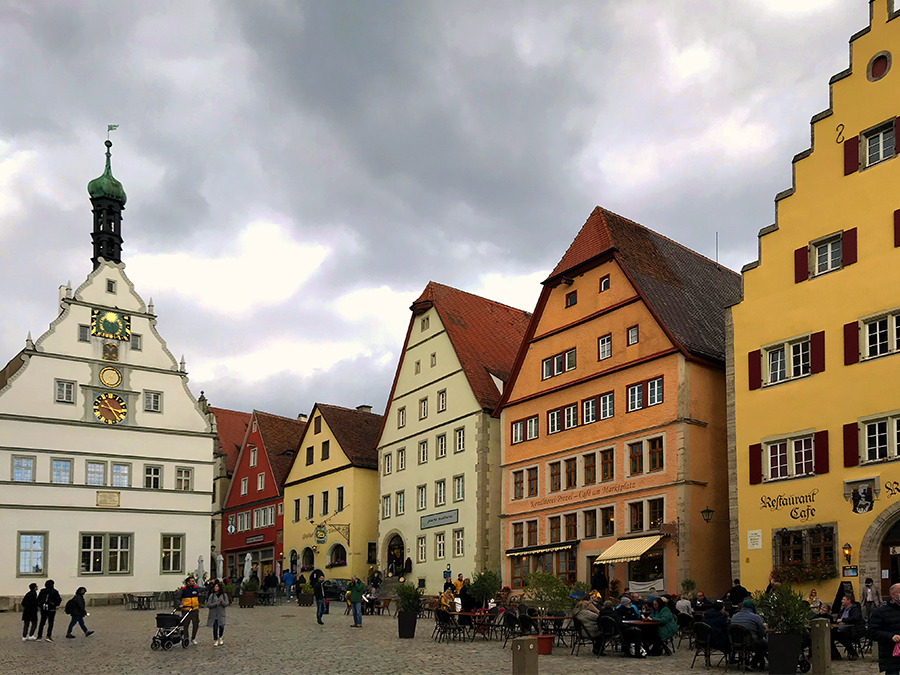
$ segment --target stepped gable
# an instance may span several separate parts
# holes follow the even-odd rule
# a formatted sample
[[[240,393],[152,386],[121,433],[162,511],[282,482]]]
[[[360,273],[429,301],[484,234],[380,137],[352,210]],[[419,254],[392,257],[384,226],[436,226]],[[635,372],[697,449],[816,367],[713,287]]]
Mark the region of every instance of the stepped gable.
[[[725,309],[739,300],[741,295],[741,279],[738,274],[672,240],[628,219],[598,206],[593,211],[564,255],[544,284],[556,284],[562,276],[573,276],[602,256],[613,254],[634,282],[637,288],[672,336],[689,352],[721,362],[725,360]]]
[[[504,382],[508,380],[520,346],[525,336],[531,314],[522,310],[431,281],[411,308],[415,312],[434,306],[446,330],[472,390],[483,410],[493,411],[500,399],[500,393],[490,375],[495,376]]]
[[[324,404],[317,404],[316,408],[325,420],[340,446],[353,466],[374,469],[378,469],[378,455],[376,446],[383,418],[381,415],[359,410]]]
[[[258,423],[258,427],[279,492],[283,492],[283,484],[289,472],[296,451],[307,423],[294,418],[287,418],[259,411],[254,411]]]
[[[228,476],[232,475],[238,459],[252,415],[248,413],[213,407],[208,408],[215,416],[219,440],[219,450],[226,458],[226,467]]]

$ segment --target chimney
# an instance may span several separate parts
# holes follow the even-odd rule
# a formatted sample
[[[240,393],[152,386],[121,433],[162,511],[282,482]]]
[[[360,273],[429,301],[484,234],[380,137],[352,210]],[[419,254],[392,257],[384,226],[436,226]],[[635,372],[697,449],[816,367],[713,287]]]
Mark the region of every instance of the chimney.
[[[372,412],[372,406],[370,405],[360,405],[356,407],[356,410],[363,412],[370,413]]]
[[[303,422],[305,422],[304,423],[308,421],[308,415],[304,413],[300,413],[297,417],[298,421]]]

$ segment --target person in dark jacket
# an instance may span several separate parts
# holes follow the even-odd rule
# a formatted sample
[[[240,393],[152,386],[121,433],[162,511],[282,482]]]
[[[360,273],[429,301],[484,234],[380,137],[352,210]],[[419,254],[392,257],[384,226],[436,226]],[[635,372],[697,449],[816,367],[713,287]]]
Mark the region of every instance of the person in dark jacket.
[[[893,655],[896,644],[900,643],[900,583],[890,586],[890,599],[883,605],[874,609],[869,620],[868,634],[871,639],[878,642],[879,669],[890,675],[900,675],[900,656]]]
[[[708,609],[712,608],[713,606],[712,602],[706,597],[703,591],[697,591],[696,596],[691,603],[692,611],[704,612]]]
[[[733,579],[734,586],[726,593],[726,597],[733,605],[738,606],[742,605],[743,600],[750,596],[750,592],[740,584],[740,579]]]
[[[605,598],[609,584],[606,576],[603,572],[602,567],[597,566],[591,578],[591,589],[598,592],[601,598]]]
[[[36,583],[31,583],[29,586],[29,591],[23,598],[22,602],[23,614],[22,613],[23,626],[22,641],[32,640],[36,640],[34,634],[37,626],[38,612],[37,591],[38,587]]]
[[[864,634],[865,624],[860,605],[852,600],[849,596],[844,595],[841,600],[841,606],[836,623],[831,627],[831,660],[840,660],[841,656],[837,648],[837,643],[842,644],[847,651],[849,660],[854,661],[857,657],[856,651],[853,644]]]
[[[598,624],[602,617],[608,617],[616,622],[622,637],[622,648],[625,655],[635,658],[645,658],[642,647],[642,634],[640,629],[634,626],[624,623],[623,616],[625,613],[619,611],[619,607],[614,607],[612,601],[605,601],[599,611]],[[630,615],[627,620],[633,620]],[[629,605],[632,609],[633,615],[633,606]],[[595,653],[603,653],[599,651]]]
[[[704,612],[703,617],[703,623],[706,623],[710,628],[710,646],[714,649],[722,652],[725,654],[730,654],[730,643],[728,635],[728,619],[722,601],[716,601],[712,607]]]
[[[38,606],[41,613],[41,617],[38,629],[37,640],[41,640],[45,624],[47,625],[47,634],[46,641],[53,643],[52,634],[55,617],[56,609],[62,602],[61,598],[57,590],[55,589],[53,580],[47,580],[44,587],[37,596]]]
[[[85,637],[92,635],[95,631],[90,631],[85,627],[84,618],[88,615],[86,608],[84,598],[86,591],[86,587],[79,587],[76,591],[75,596],[66,604],[66,611],[70,614],[71,618],[66,634],[66,638],[73,639],[76,637],[71,633],[73,628],[77,623],[84,632]]]
[[[311,583],[317,608],[316,614],[317,622],[318,624],[323,625],[322,617],[325,611],[325,602],[323,580],[324,582],[324,575],[320,570],[315,570],[311,575]]]

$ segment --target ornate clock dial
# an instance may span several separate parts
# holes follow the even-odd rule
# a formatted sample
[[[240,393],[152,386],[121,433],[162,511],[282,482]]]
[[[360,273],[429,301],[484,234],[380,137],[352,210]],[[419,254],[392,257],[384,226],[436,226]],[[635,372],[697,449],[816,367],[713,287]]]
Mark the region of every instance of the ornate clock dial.
[[[119,312],[107,310],[93,309],[92,312],[91,333],[102,338],[129,341],[131,333],[130,316]]]
[[[126,418],[127,411],[127,405],[125,400],[116,394],[108,393],[102,393],[95,398],[93,409],[94,415],[101,421],[111,425],[117,424]]]
[[[112,388],[117,387],[122,383],[122,374],[118,369],[111,367],[105,367],[100,371],[99,376],[100,381],[104,386]]]
[[[118,345],[114,343],[103,343],[103,351],[102,355],[104,360],[113,361],[118,361]]]

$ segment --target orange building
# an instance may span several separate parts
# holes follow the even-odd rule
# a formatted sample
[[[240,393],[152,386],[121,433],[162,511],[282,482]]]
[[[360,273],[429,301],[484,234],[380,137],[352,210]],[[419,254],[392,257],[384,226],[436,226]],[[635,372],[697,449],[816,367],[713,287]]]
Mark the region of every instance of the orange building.
[[[679,591],[682,580],[692,577],[701,589],[718,595],[730,587],[729,529],[726,517],[705,523],[700,512],[707,507],[724,516],[728,511],[725,384],[725,308],[739,299],[740,277],[726,268],[638,224],[598,207],[594,210],[563,257],[546,281],[500,405],[503,438],[505,582],[518,589],[528,572],[544,570],[568,581],[589,581],[594,563],[602,566],[609,579],[619,579],[622,589]]]

